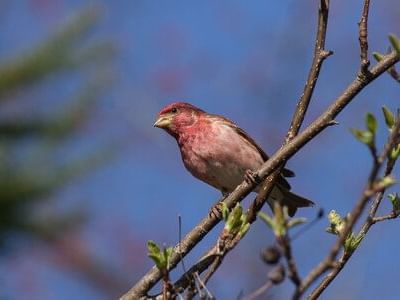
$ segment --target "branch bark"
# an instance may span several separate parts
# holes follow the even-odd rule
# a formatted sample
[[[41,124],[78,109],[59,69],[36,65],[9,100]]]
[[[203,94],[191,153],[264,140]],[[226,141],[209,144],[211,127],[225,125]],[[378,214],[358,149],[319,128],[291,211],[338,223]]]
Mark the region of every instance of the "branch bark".
[[[367,74],[370,63],[369,59],[368,58],[368,22],[369,8],[370,0],[365,0],[364,3],[362,15],[359,24],[359,40],[360,48],[361,68],[361,72]]]

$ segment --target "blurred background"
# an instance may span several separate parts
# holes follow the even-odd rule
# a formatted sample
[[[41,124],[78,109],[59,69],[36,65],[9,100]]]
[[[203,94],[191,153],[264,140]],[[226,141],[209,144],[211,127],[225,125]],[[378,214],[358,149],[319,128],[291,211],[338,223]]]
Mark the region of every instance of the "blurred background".
[[[152,125],[159,110],[174,100],[188,101],[210,112],[223,115],[235,121],[253,136],[268,153],[274,152],[281,144],[306,78],[313,52],[317,1],[164,1],[122,1],[2,0],[0,6],[0,249],[0,299],[115,299],[127,291],[153,264],[147,257],[146,241],[151,239],[160,244],[172,245],[178,242],[178,215],[182,217],[183,235],[199,222],[220,195],[218,191],[193,178],[183,167],[175,141]],[[375,113],[380,121],[379,141],[383,143],[387,134],[379,109],[384,104],[393,109],[399,106],[399,85],[385,74],[365,90],[338,118],[339,126],[328,129],[291,159],[288,165],[298,176],[290,180],[295,191],[313,200],[327,212],[333,209],[344,215],[351,209],[363,188],[371,163],[368,150],[351,136],[348,128],[362,128],[364,114],[369,111]],[[396,299],[399,292],[397,255],[400,251],[397,221],[376,225],[342,273],[327,291],[323,299]],[[306,125],[322,112],[355,76],[359,65],[358,30],[357,25],[362,7],[361,1],[332,1],[326,48],[336,52],[324,65],[306,121]],[[247,294],[265,283],[269,268],[260,261],[259,252],[274,241],[270,232],[262,222],[257,222],[239,246],[229,255],[207,287],[219,299],[235,299],[240,293]],[[371,4],[369,36],[371,51],[386,52],[390,31],[400,35],[400,7],[396,0],[386,0]],[[336,237],[325,233],[327,222],[326,218],[292,243],[302,276],[322,259]],[[187,265],[196,260],[216,239],[218,228],[185,259]],[[288,299],[293,287],[289,281],[269,291],[268,295],[277,299]],[[303,209],[297,214],[311,219],[317,214],[317,209]],[[390,206],[387,200],[382,207],[382,213],[389,211]],[[181,267],[171,275],[174,280],[181,272]]]

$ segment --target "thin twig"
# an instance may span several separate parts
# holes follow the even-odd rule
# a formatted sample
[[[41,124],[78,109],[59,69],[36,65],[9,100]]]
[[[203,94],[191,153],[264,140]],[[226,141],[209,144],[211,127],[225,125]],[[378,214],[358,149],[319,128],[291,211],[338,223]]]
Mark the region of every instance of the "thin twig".
[[[333,51],[325,51],[326,30],[327,30],[329,6],[329,0],[321,0],[319,5],[317,31],[313,59],[306,83],[305,82],[304,90],[299,100],[290,125],[289,129],[282,147],[288,144],[298,133],[303,121],[311,100],[312,96],[319,74],[322,64],[327,57],[333,54]],[[280,175],[280,171],[270,175],[270,177],[265,180],[256,199],[252,204],[248,212],[248,220],[251,221],[256,218],[257,212],[261,209],[272,190],[275,182]]]
[[[329,9],[330,0],[321,0],[319,5],[317,29],[313,60],[310,69],[307,80],[305,84],[303,93],[299,100],[294,114],[289,129],[282,147],[284,147],[296,137],[304,120],[305,115],[308,109],[313,93],[322,65],[325,59],[330,56],[334,52],[325,50],[325,44],[328,21]],[[276,181],[280,175],[280,171],[284,165],[284,161],[280,167],[271,175],[266,178],[255,201],[252,204],[248,213],[248,220],[253,221],[256,217],[257,213],[260,211],[273,188]],[[279,240],[282,247],[284,255],[287,261],[289,277],[295,285],[297,289],[301,282],[300,276],[298,272],[295,260],[292,254],[290,239],[287,234]]]
[[[215,256],[215,258],[213,262],[210,266],[208,271],[205,275],[204,278],[204,282],[207,283],[218,268],[221,264],[224,257],[227,253],[228,252],[227,249],[224,249],[223,254],[222,253],[219,255]]]
[[[174,287],[175,290],[180,290],[184,289],[188,286],[189,282],[187,279],[195,272],[199,274],[203,272],[208,269],[208,271],[203,280],[204,283],[206,284],[211,277],[216,271],[221,264],[224,258],[228,253],[231,250],[240,242],[240,238],[235,237],[228,235],[223,231],[218,239],[217,243],[208,250],[204,256],[196,263],[184,274],[175,282]],[[194,295],[196,292],[194,290]]]
[[[163,300],[167,300],[171,297],[168,296],[172,294],[171,291],[172,286],[169,278],[169,274],[168,270],[166,270],[163,272],[162,279],[162,285],[163,283],[162,292],[162,298]]]
[[[174,290],[179,291],[183,290],[190,285],[193,274],[196,273],[200,274],[207,270],[212,263],[217,259],[217,256],[221,255],[216,247],[214,247],[208,251],[201,259],[185,272],[174,284]]]
[[[251,300],[256,299],[256,298],[264,293],[273,286],[273,284],[270,279],[267,282],[262,285],[262,286],[258,288],[253,292],[242,299],[243,300]]]
[[[397,82],[400,83],[400,75],[396,68],[396,66],[392,66],[392,67],[387,70],[389,71],[387,71],[392,78]],[[388,47],[387,52],[386,50],[386,54],[390,53],[393,50],[392,47]]]
[[[358,24],[359,26],[359,38],[360,50],[361,68],[361,72],[367,75],[370,62],[368,58],[368,22],[369,8],[370,0],[365,0],[364,3],[362,15],[360,20]]]
[[[198,287],[199,290],[204,289],[204,292],[205,290],[207,297],[206,295],[206,299],[215,299],[215,298],[207,288],[205,284],[206,283],[202,281],[198,273],[196,273],[198,272],[194,273],[194,276],[197,281],[200,285],[200,287]]]
[[[285,257],[287,262],[288,268],[288,276],[290,280],[294,283],[296,287],[300,285],[301,283],[301,279],[297,269],[297,266],[295,260],[293,256],[289,237],[286,235],[281,239],[280,244],[283,250],[284,257]]]
[[[313,60],[311,66],[306,83],[305,84],[303,92],[299,100],[285,141],[286,143],[293,139],[297,135],[302,124],[312,96],[324,60],[334,53],[334,52],[325,50],[326,33],[328,24],[328,17],[330,0],[320,0],[318,12],[318,19]]]
[[[392,67],[388,70],[388,72],[394,80],[398,82],[399,84],[400,82],[400,75],[394,66]]]
[[[317,267],[312,270],[302,283],[299,290],[299,296],[315,281],[326,271],[331,270],[311,293],[308,299],[317,299],[320,295],[336,277],[340,272],[354,252],[351,253],[344,251],[342,256],[337,262],[335,260],[344,242],[352,230],[354,225],[361,215],[366,205],[373,194],[377,194],[371,207],[370,211],[358,235],[364,237],[374,223],[373,221],[378,208],[382,200],[385,190],[378,191],[374,193],[370,193],[376,180],[381,167],[392,148],[399,142],[400,136],[400,119],[398,119],[390,137],[378,159],[374,161],[367,184],[361,197],[352,211],[341,234],[332,247],[328,255]],[[387,164],[384,177],[388,175],[392,172],[394,165],[394,161],[389,160]]]
[[[284,142],[283,146],[287,145],[298,133],[303,122],[311,100],[312,96],[320,71],[322,65],[325,59],[333,53],[332,51],[326,51],[325,49],[326,33],[328,24],[329,8],[330,0],[321,0],[319,5],[318,14],[317,32],[313,59],[307,80],[305,84],[303,93],[300,98],[289,129]],[[293,257],[289,235],[286,233],[284,236],[279,238],[278,241],[282,248],[284,256],[287,262],[288,270],[288,276],[295,285],[297,290],[301,283],[301,279],[297,269],[295,258]],[[258,212],[264,204],[260,204],[267,199],[273,188],[274,184],[280,174],[275,171],[275,174],[266,180],[266,182],[262,188],[263,193],[259,193],[256,199],[254,207]],[[284,164],[280,167],[283,168]]]
[[[392,212],[388,214],[383,216],[375,217],[372,219],[372,224],[376,224],[376,223],[384,221],[398,218],[399,214],[395,213],[396,212]]]
[[[208,271],[204,277],[203,281],[205,285],[217,270],[222,263],[224,257],[240,242],[240,237],[231,235],[224,230],[221,233],[219,238],[216,244],[212,249],[212,254],[214,258],[208,268]],[[182,288],[182,286],[176,285],[177,288]]]
[[[181,256],[180,259],[182,267],[184,273],[186,273],[186,267],[184,261],[184,259],[182,255],[181,245],[182,235],[182,219],[180,215],[178,215],[178,252],[180,255]]]

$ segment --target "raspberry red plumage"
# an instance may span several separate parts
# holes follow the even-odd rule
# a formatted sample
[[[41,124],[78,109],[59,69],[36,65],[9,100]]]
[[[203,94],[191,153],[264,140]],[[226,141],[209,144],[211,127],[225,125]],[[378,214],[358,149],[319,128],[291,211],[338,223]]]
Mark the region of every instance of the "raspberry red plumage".
[[[165,130],[176,139],[181,152],[182,159],[185,166],[192,175],[225,193],[231,192],[243,181],[246,170],[255,171],[269,158],[266,154],[249,135],[231,121],[221,116],[209,114],[191,104],[182,102],[176,102],[167,106],[160,111],[155,126]],[[311,201],[290,192],[290,186],[282,175],[270,196],[269,203],[274,200],[283,200],[288,207],[290,215],[294,214],[297,208],[312,205]],[[285,169],[282,174],[288,177],[295,175],[292,171]]]

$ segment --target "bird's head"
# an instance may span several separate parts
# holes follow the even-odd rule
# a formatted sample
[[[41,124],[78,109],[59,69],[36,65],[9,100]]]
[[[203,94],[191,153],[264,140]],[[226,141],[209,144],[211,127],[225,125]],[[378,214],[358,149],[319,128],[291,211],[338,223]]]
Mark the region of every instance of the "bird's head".
[[[155,127],[161,128],[165,130],[170,134],[175,137],[176,137],[188,127],[193,125],[197,120],[200,115],[204,113],[204,111],[188,103],[182,102],[176,102],[166,106],[160,111],[154,124]]]

